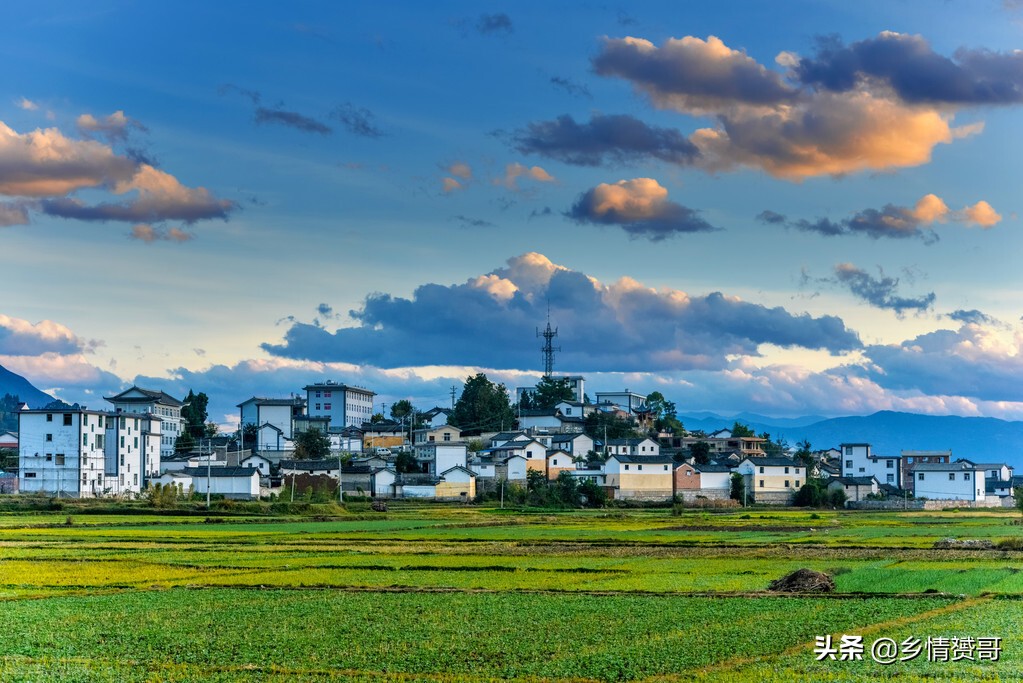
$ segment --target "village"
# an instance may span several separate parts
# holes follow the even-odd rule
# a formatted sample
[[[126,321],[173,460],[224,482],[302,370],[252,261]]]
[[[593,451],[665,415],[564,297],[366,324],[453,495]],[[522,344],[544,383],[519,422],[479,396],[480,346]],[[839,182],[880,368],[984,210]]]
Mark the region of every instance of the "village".
[[[738,424],[708,434],[662,429],[660,394],[647,396],[627,390],[595,393],[596,401],[589,401],[583,377],[545,375],[540,384],[561,388],[563,398],[550,407],[522,408],[536,403],[537,387],[518,387],[514,423],[499,431],[464,428],[452,423],[453,408],[412,409],[395,421],[374,413],[374,391],[330,380],[314,383],[285,398],[251,397],[238,404],[241,428],[234,435],[211,435],[183,452],[178,441],[185,428],[182,412],[187,403],[163,392],[135,386],[107,399],[109,407],[101,409],[56,404],[40,408],[21,408],[18,432],[0,434],[0,447],[18,451],[18,469],[8,467],[0,478],[2,491],[72,498],[139,497],[155,487],[211,497],[253,500],[302,495],[311,485],[343,496],[471,502],[562,480],[595,500],[642,504],[671,503],[707,507],[760,504],[785,506],[826,504],[869,509],[933,509],[939,507],[1006,507],[1014,505],[1013,490],[1021,482],[1007,463],[977,462],[946,451],[902,450],[898,453],[875,453],[869,443],[841,443],[820,451],[775,444]],[[629,427],[628,436],[608,437],[608,425]]]

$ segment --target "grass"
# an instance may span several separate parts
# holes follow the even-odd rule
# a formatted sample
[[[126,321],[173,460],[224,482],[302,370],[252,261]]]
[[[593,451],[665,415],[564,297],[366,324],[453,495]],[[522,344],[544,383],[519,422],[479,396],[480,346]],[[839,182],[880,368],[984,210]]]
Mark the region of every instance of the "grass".
[[[1023,616],[1021,552],[1013,550],[933,550],[940,538],[1023,539],[1015,513],[994,511],[879,513],[785,510],[696,511],[673,516],[669,509],[551,512],[477,507],[393,504],[388,512],[316,520],[292,516],[243,515],[218,518],[115,514],[76,514],[67,526],[67,511],[0,513],[0,627],[7,628],[0,680],[253,680],[505,680],[865,680],[899,675],[899,680],[1010,680],[1023,666],[1013,628]],[[851,633],[998,636],[1007,638],[1003,662],[978,665],[917,662],[898,667],[815,661],[810,648],[817,635]],[[770,597],[767,583],[802,566],[827,572],[836,578],[837,597]]]

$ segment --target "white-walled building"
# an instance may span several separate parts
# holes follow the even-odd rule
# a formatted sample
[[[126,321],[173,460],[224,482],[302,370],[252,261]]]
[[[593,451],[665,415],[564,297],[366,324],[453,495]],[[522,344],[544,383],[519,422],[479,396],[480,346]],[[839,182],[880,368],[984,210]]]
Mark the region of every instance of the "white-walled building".
[[[841,476],[854,478],[875,477],[879,484],[886,484],[903,489],[901,455],[889,455],[885,456],[873,454],[870,443],[844,443],[840,444]]]
[[[253,397],[238,405],[241,425],[257,425],[257,444],[244,444],[248,448],[253,448],[257,451],[273,451],[280,452],[292,450],[291,443],[295,435],[294,426],[295,418],[305,414],[305,403],[303,399],[295,397],[283,398],[271,398]]]
[[[912,472],[914,483],[914,495],[918,498],[924,498],[938,500],[956,500],[984,502],[986,497],[986,485],[983,471],[978,471],[970,462],[956,462],[952,463],[921,463],[914,466]]]
[[[308,415],[315,417],[329,417],[331,428],[342,428],[348,426],[359,426],[371,420],[373,413],[373,398],[376,394],[368,389],[343,384],[328,380],[322,383],[311,384],[305,387]]]
[[[47,408],[19,411],[19,491],[23,493],[44,493],[61,497],[97,497],[103,495],[105,485],[106,437],[105,423],[108,412],[68,407],[64,409]]]
[[[637,410],[641,410],[646,408],[646,396],[625,389],[624,391],[612,392],[596,392],[596,401],[597,405],[610,403],[617,407],[621,410],[631,415],[635,415]]]
[[[137,413],[147,413],[157,416],[162,420],[161,441],[160,450],[162,455],[172,455],[175,451],[175,446],[177,438],[184,429],[184,420],[181,415],[181,410],[185,404],[181,401],[170,396],[162,391],[155,391],[133,386],[127,390],[116,395],[104,399],[112,404],[114,412]]]

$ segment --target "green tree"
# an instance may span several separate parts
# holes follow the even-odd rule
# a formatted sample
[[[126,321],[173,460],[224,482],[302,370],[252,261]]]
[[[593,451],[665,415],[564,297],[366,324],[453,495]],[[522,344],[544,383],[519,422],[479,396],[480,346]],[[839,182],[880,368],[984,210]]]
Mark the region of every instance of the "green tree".
[[[597,410],[586,416],[584,423],[584,432],[592,438],[603,441],[606,432],[607,439],[630,438],[637,436],[633,423],[629,420],[603,411]]]
[[[175,451],[178,453],[189,453],[196,449],[197,443],[196,439],[192,435],[190,431],[187,428],[181,432],[175,441]]]
[[[375,424],[382,422],[386,419],[383,413],[378,412],[373,414],[372,414],[370,419],[370,423]]]
[[[655,428],[659,431],[668,431],[677,434],[684,432],[684,427],[677,417],[677,409],[675,403],[666,399],[660,391],[654,391],[647,396],[646,401],[647,407],[655,413]]]
[[[536,409],[550,410],[558,403],[565,401],[574,401],[575,393],[570,380],[566,378],[560,379],[554,379],[545,375],[537,384],[534,391],[529,393],[532,407]]]
[[[193,439],[206,438],[206,426],[208,415],[208,396],[203,392],[195,393],[191,389],[185,399],[185,404],[181,410],[181,415],[185,423],[185,429]]]
[[[15,449],[0,449],[0,469],[6,470],[9,469],[16,469],[19,465],[19,452]]]
[[[814,461],[812,447],[809,441],[805,439],[797,443],[797,450],[795,453],[795,460],[800,463],[806,468],[808,472],[814,467]]]
[[[765,432],[760,434],[760,438],[764,438],[763,450],[767,456],[772,457],[784,456],[789,448],[788,442],[782,436],[777,439],[772,439],[769,433]]]
[[[297,433],[295,437],[295,446],[294,457],[297,459],[306,459],[310,460],[323,459],[330,456],[330,440],[323,432],[316,428],[310,428],[310,429]]]
[[[241,431],[244,443],[249,449],[255,450],[258,439],[258,426],[253,423],[247,423],[242,427]]]
[[[421,472],[421,467],[411,451],[402,451],[396,456],[395,463],[395,468],[398,473],[406,473]]]
[[[734,437],[752,437],[756,436],[753,429],[737,421],[735,421],[730,431]]]
[[[829,504],[829,495],[827,489],[828,480],[819,478],[808,478],[806,482],[797,492],[793,500],[794,505],[802,507],[820,507]]]
[[[461,394],[448,421],[461,429],[464,435],[477,435],[483,432],[499,431],[513,428],[515,424],[515,416],[510,404],[507,389],[503,384],[496,384],[490,381],[485,374],[479,373],[466,379]]]
[[[730,498],[741,502],[744,500],[745,482],[743,475],[742,475],[737,472],[733,472],[730,477]]]
[[[1023,486],[1018,486],[1013,489],[1013,493],[1015,501],[1015,505],[1018,510],[1023,514]]]
[[[699,441],[690,445],[689,450],[691,455],[697,464],[706,464],[710,462],[710,446],[707,442]]]
[[[204,438],[212,438],[216,437],[219,433],[219,426],[215,423],[211,422],[207,422],[204,426]]]

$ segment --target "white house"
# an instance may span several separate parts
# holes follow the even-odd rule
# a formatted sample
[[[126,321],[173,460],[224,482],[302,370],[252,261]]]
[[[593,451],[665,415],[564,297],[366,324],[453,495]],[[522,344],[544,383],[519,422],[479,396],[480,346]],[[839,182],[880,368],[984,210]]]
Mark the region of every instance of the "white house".
[[[623,391],[615,392],[596,392],[596,404],[605,404],[609,403],[615,405],[621,410],[631,415],[635,414],[637,410],[642,410],[646,408],[646,396],[632,392],[628,388]]]
[[[413,435],[415,445],[434,443],[447,443],[458,442],[461,438],[461,430],[457,427],[445,424],[439,427],[433,428],[427,428],[414,430]]]
[[[313,476],[324,475],[338,480],[341,466],[338,458],[328,458],[327,459],[305,460],[291,460],[285,459],[280,461],[280,477],[286,477],[302,475],[309,475]]]
[[[619,455],[656,456],[660,455],[660,447],[657,442],[649,438],[644,438],[640,439],[634,438],[626,439],[609,439],[605,447],[605,453],[612,455]]]
[[[162,421],[160,455],[172,455],[175,451],[176,439],[184,429],[184,420],[181,415],[181,410],[185,404],[162,391],[156,391],[133,386],[119,394],[104,399],[112,404],[114,412],[137,413],[147,413],[159,417]]]
[[[67,407],[62,410],[53,408],[29,410],[23,409],[19,413],[19,491],[23,493],[43,492],[51,495],[67,497],[96,497],[104,495],[106,466],[106,434],[105,423],[108,419],[109,412]]]
[[[191,477],[194,493],[205,494],[208,490],[211,495],[221,495],[227,498],[249,500],[259,499],[259,473],[255,468],[245,467],[231,467],[209,468],[201,467],[199,468],[187,468],[177,475]]]
[[[398,479],[398,474],[393,468],[388,467],[375,469],[372,474],[371,481],[371,489],[373,497],[378,497],[391,498],[396,497],[396,486]]]
[[[747,493],[754,501],[763,503],[786,504],[790,502],[793,495],[806,482],[807,474],[805,467],[800,463],[785,457],[745,457],[734,470],[743,475]]]
[[[966,462],[956,462],[952,463],[918,463],[911,469],[914,482],[914,495],[918,498],[941,500],[956,500],[984,502],[986,497],[986,489],[984,473],[975,469],[973,464]]]
[[[443,472],[453,467],[466,467],[467,461],[467,446],[461,442],[453,443],[440,441],[417,444],[414,449],[415,457],[422,467],[424,472],[436,474]]]
[[[828,491],[842,490],[846,497],[846,503],[853,502],[858,502],[865,499],[867,495],[876,495],[880,491],[880,487],[879,483],[874,475],[869,476],[851,477],[839,477],[831,479],[826,487]]]
[[[564,450],[576,457],[585,457],[591,451],[597,451],[597,446],[594,439],[584,433],[578,433],[552,435],[550,448]]]
[[[271,461],[267,458],[258,454],[252,454],[240,461],[239,465],[242,467],[248,467],[256,469],[262,477],[269,477],[270,473]]]
[[[284,398],[267,398],[254,396],[239,404],[240,421],[243,426],[254,425],[258,428],[257,444],[245,444],[246,447],[259,451],[281,452],[292,449],[289,446],[295,435],[294,418],[304,415],[305,403],[303,399],[294,397]]]
[[[17,450],[19,441],[17,432],[3,431],[0,434],[0,449],[4,449]]]
[[[614,454],[604,462],[605,485],[616,488],[615,497],[623,499],[670,500],[674,494],[673,475],[674,464],[671,456]]]
[[[452,409],[444,408],[438,406],[426,411],[420,415],[421,420],[430,428],[435,428],[440,427],[449,423],[449,419],[453,411]]]
[[[875,477],[880,484],[886,484],[903,489],[901,455],[878,455],[873,453],[871,445],[867,443],[844,443],[840,445],[841,477]]]
[[[373,397],[377,394],[365,388],[347,385],[328,380],[324,382],[312,384],[303,388],[307,395],[308,415],[313,416],[329,416],[331,427],[359,426],[371,420],[373,413]]]

